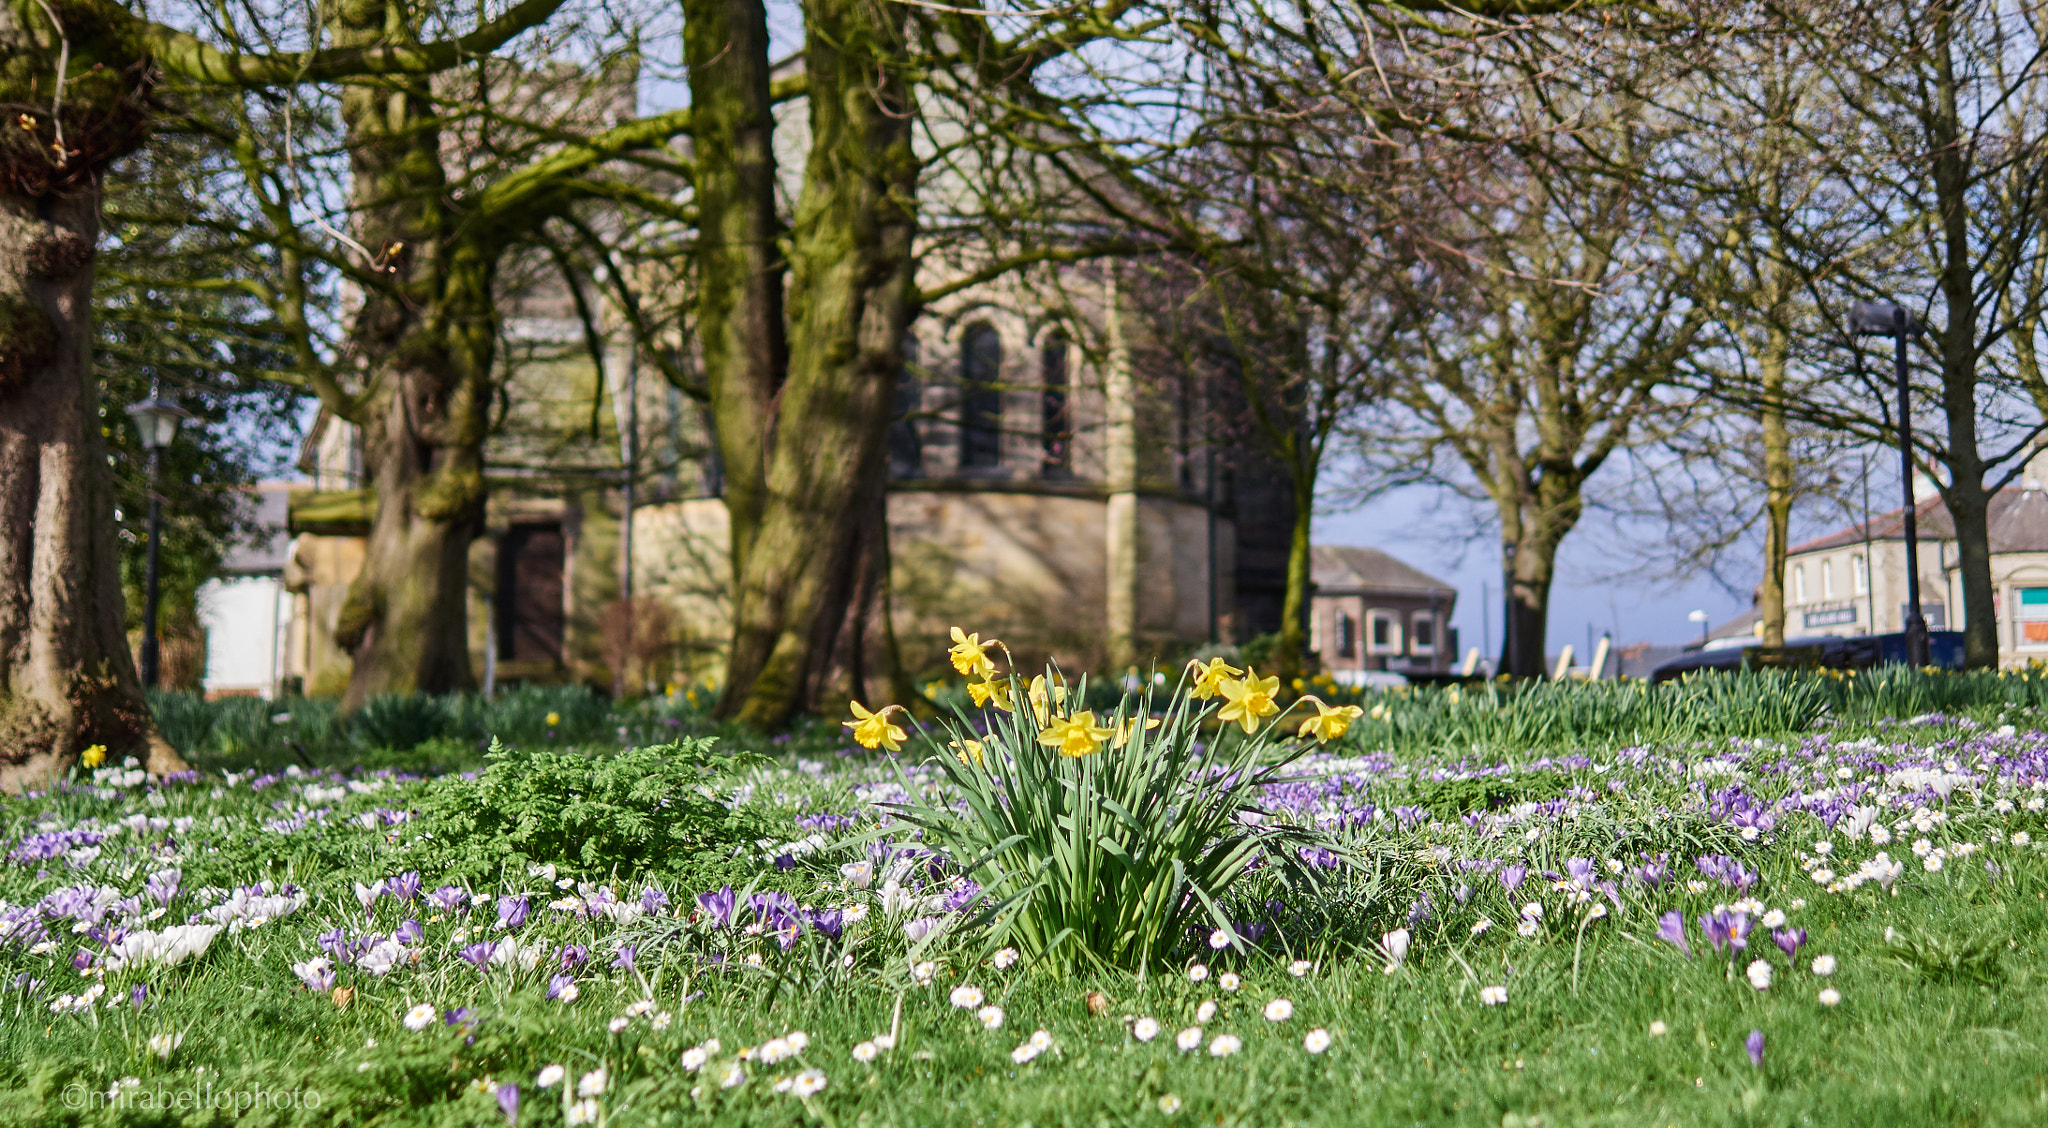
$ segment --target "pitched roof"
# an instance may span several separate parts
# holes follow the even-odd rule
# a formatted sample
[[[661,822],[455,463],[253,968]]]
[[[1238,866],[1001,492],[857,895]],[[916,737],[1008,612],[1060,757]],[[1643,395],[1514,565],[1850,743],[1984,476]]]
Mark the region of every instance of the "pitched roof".
[[[1457,591],[1452,585],[1428,575],[1377,549],[1359,546],[1313,545],[1311,549],[1311,580],[1319,592],[1366,591],[1403,592],[1454,597]]]
[[[2035,489],[2008,487],[1991,496],[1988,512],[1990,550],[1995,553],[2048,551],[2048,493]],[[1861,522],[1793,547],[1788,552],[1793,555],[1848,546],[1868,540],[1904,540],[1904,507],[1872,517],[1867,523]],[[1938,495],[1919,502],[1915,507],[1918,536],[1929,540],[1955,539],[1954,522]]]

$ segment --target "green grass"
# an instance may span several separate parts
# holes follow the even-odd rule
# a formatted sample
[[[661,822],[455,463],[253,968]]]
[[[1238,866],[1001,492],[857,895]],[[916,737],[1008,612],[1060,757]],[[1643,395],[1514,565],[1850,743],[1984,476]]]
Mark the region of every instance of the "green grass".
[[[2048,856],[2048,812],[2027,809],[2048,787],[2038,679],[1895,674],[1850,681],[1772,676],[1674,688],[1546,687],[1509,698],[1439,691],[1370,697],[1394,713],[1292,770],[1304,778],[1270,816],[1315,826],[1319,811],[1374,807],[1378,820],[1320,822],[1360,862],[1308,899],[1255,874],[1227,907],[1235,918],[1273,924],[1256,950],[1212,952],[1197,934],[1150,972],[996,966],[966,925],[915,947],[883,902],[840,871],[881,840],[907,844],[911,827],[876,819],[885,802],[948,802],[954,787],[915,744],[896,760],[851,753],[836,725],[810,726],[706,783],[770,833],[734,856],[608,860],[600,871],[561,860],[557,877],[610,885],[629,902],[651,880],[682,905],[729,873],[814,906],[869,905],[838,939],[808,933],[792,948],[663,913],[618,922],[549,910],[546,878],[517,871],[477,880],[477,891],[531,890],[534,916],[518,933],[546,944],[539,968],[481,973],[457,957],[460,919],[383,899],[367,923],[353,886],[413,868],[415,824],[375,820],[375,812],[421,809],[436,785],[410,769],[481,767],[471,736],[492,707],[457,699],[415,747],[389,750],[295,705],[293,721],[214,725],[202,780],[156,790],[119,780],[0,805],[0,849],[44,831],[116,825],[122,818],[194,819],[187,829],[112,833],[89,862],[0,860],[0,900],[18,906],[83,882],[134,894],[160,865],[180,866],[185,888],[156,929],[212,904],[198,887],[292,881],[310,895],[305,909],[218,937],[204,955],[170,969],[107,972],[108,993],[87,1013],[52,1014],[48,1001],[96,981],[70,967],[74,950],[101,948],[59,922],[52,951],[0,942],[0,1124],[506,1124],[489,1085],[520,1085],[520,1124],[563,1124],[564,1088],[535,1085],[547,1065],[610,1075],[593,1105],[607,1124],[991,1125],[2030,1125],[2048,1122]],[[1750,894],[1809,933],[1794,963],[1758,928],[1738,958],[1713,954],[1693,920],[1740,896],[1691,866],[1696,854],[1726,854],[1759,877]],[[302,987],[292,971],[330,927],[388,933],[406,918],[421,921],[420,962],[383,975],[341,968],[348,1004]],[[649,705],[525,729],[532,745],[606,756],[620,748],[709,729],[692,710]],[[1857,783],[1905,797],[1882,821],[1945,816],[1884,843],[1855,840],[1779,800]],[[1667,853],[1674,878],[1581,897],[1540,877],[1575,857],[1634,866]],[[728,1091],[716,1079],[738,1052],[800,1028],[808,1048]],[[1907,866],[1896,884],[1830,892],[1812,865],[1846,874],[1881,849]],[[259,1087],[289,1107],[152,1109],[156,1093],[220,1099]],[[573,1003],[545,998],[556,948],[589,945]],[[406,1029],[402,1016],[417,1004],[473,1010],[473,1026]],[[1006,1010],[998,1031],[947,1000],[964,983]],[[1521,861],[1537,871],[1514,893],[1468,860]],[[811,1067],[828,1079],[810,1098],[775,1092],[774,1081]],[[1204,1001],[1218,1005],[1194,1054],[1173,1046]],[[1668,910],[1686,916],[1690,957],[1655,935]],[[1382,936],[1404,926],[1414,935],[1405,961],[1388,972]],[[132,1076],[123,1109],[71,1108]],[[1952,854],[1940,871],[1924,869],[1910,847],[1921,836]],[[895,1022],[896,1044],[865,1064],[851,1054]],[[702,1071],[685,1070],[680,1055],[712,1037],[722,1045]],[[1011,1052],[1042,1028],[1052,1048],[1021,1066]],[[646,997],[667,1020],[607,1024]],[[1533,937],[1517,934],[1518,913],[1532,899],[1546,908]],[[1154,1017],[1164,1028],[1149,1044],[1135,1039],[1125,1018]],[[1221,1033],[1242,1038],[1241,1053],[1212,1058],[1207,1044]],[[636,971],[607,968],[618,943],[637,946]],[[304,768],[365,759],[383,767],[313,775]],[[1332,1036],[1327,1053],[1307,1054],[1302,1038],[1318,1027]],[[1772,813],[1770,827],[1745,835],[1740,811]],[[1744,974],[1761,957],[1775,974],[1761,991]],[[1743,1047],[1752,1029],[1766,1036],[1761,1069]],[[1284,996],[1295,1013],[1277,1024],[1260,1011]],[[143,1006],[109,1005],[146,980]],[[1809,969],[1823,952],[1840,964],[1827,979]],[[182,1034],[166,1060],[147,1043]],[[1484,1006],[1480,991],[1498,984],[1508,1001]],[[495,938],[487,911],[470,926]]]

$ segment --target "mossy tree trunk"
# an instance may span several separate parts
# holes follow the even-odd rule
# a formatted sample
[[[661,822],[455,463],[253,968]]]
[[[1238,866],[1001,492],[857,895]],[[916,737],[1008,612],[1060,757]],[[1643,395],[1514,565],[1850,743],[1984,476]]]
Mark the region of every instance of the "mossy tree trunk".
[[[459,221],[451,212],[436,108],[427,78],[410,76],[354,84],[344,91],[342,106],[351,164],[355,235],[387,281],[366,290],[348,341],[363,374],[363,388],[346,414],[361,427],[365,467],[379,498],[362,565],[340,612],[335,639],[355,660],[343,708],[357,708],[374,695],[456,691],[472,686],[466,624],[466,579],[469,545],[481,529],[486,494],[482,468],[495,322],[492,282],[496,258],[447,237]],[[362,0],[342,6],[336,41],[345,46],[372,44],[387,35],[383,4]]]
[[[0,142],[0,790],[44,786],[74,765],[81,750],[95,744],[144,757],[151,772],[163,773],[187,767],[153,727],[127,644],[113,523],[113,491],[100,429],[118,424],[104,419],[93,373],[92,283],[99,224],[99,180],[109,163],[141,142],[150,83],[142,60],[91,40],[92,14],[64,4],[63,31],[41,4],[0,3],[0,102],[8,105],[5,140]],[[61,55],[66,75],[79,74],[56,98]]]
[[[768,32],[765,8],[758,0],[685,0],[685,51],[693,106],[694,192],[699,211],[696,269],[698,277],[697,332],[723,468],[724,499],[732,519],[729,555],[732,576],[746,575],[748,552],[766,506],[766,455],[775,414],[774,397],[787,375],[788,350],[784,322],[784,260],[777,207]]]
[[[776,726],[837,690],[893,697],[910,689],[893,663],[884,596],[861,608],[859,594],[886,592],[885,440],[913,297],[914,196],[919,165],[912,150],[911,97],[895,62],[902,57],[903,8],[855,0],[816,0],[806,5],[808,107],[811,143],[788,249],[787,378],[769,393],[770,410],[757,429],[721,427],[720,441],[729,476],[737,459],[760,458],[765,505],[755,514],[743,503],[731,513],[735,545],[734,624],[722,714],[757,726]],[[708,230],[727,230],[727,218],[706,212],[700,220]],[[744,235],[759,230],[759,221],[740,217],[729,224]],[[759,396],[759,384],[738,394]]]

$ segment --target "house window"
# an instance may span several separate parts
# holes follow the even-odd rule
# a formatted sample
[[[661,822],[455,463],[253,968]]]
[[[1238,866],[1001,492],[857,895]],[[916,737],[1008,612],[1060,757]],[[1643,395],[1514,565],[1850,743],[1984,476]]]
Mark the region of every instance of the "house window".
[[[1002,393],[998,382],[1003,358],[1001,339],[996,330],[987,324],[977,324],[968,329],[963,339],[962,354],[962,397],[960,465],[964,469],[992,469],[999,466],[1002,416]]]
[[[1338,657],[1353,658],[1357,653],[1356,622],[1349,615],[1339,610],[1335,615],[1336,648]]]
[[[1073,426],[1068,386],[1068,343],[1063,335],[1053,334],[1041,351],[1041,424],[1043,449],[1042,474],[1046,476],[1061,476],[1070,469]]]
[[[1870,590],[1868,562],[1865,556],[1861,554],[1851,556],[1851,570],[1852,590],[1853,594],[1858,595],[1868,594]]]
[[[565,541],[560,524],[514,526],[503,535],[498,548],[498,588],[496,601],[498,656],[500,661],[561,663],[565,621],[564,596]]]
[[[1808,602],[1808,596],[1805,571],[1803,564],[1793,566],[1793,581],[1794,597],[1796,602],[1803,603]]]
[[[1833,599],[1835,595],[1834,575],[1831,560],[1822,560],[1820,568],[1822,595],[1823,599]]]
[[[2018,633],[2017,646],[2034,649],[2048,648],[2048,587],[2027,587],[2018,589],[2019,601],[2017,618]]]
[[[1397,614],[1390,611],[1375,610],[1368,613],[1368,640],[1369,654],[1395,654],[1401,651],[1401,634]]]
[[[1415,616],[1411,626],[1411,652],[1420,655],[1433,655],[1435,651],[1436,624],[1433,615],[1423,614]]]
[[[920,406],[922,385],[918,377],[919,345],[915,337],[906,334],[896,388],[894,410],[888,434],[890,476],[894,478],[916,478],[922,475],[922,439],[918,422],[914,417]]]

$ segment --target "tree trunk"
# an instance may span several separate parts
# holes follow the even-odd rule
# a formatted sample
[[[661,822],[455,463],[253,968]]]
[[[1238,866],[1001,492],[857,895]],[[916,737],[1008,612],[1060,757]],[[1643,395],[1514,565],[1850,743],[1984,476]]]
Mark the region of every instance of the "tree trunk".
[[[1989,492],[1984,485],[1985,466],[1979,440],[1975,371],[1979,353],[1975,261],[1977,250],[1970,237],[1971,203],[1953,53],[1953,13],[1944,6],[1935,13],[1933,31],[1938,109],[1931,122],[1933,180],[1940,209],[1942,270],[1938,280],[1948,315],[1940,341],[1943,408],[1948,430],[1947,443],[1950,484],[1941,492],[1956,530],[1964,606],[1965,664],[1973,668],[1997,667],[1998,647],[1988,531]]]
[[[787,374],[788,352],[784,321],[783,285],[770,86],[769,40],[764,6],[757,0],[685,0],[685,50],[691,92],[695,199],[700,214],[696,258],[698,281],[698,335],[722,463],[724,499],[730,514],[729,560],[734,578],[747,574],[748,552],[767,503],[765,478],[775,396]]]
[[[883,488],[886,428],[891,414],[912,293],[917,161],[913,152],[909,93],[889,65],[900,56],[903,8],[851,0],[820,0],[807,6],[808,104],[812,141],[790,249],[789,376],[775,399],[765,477],[767,502],[751,531],[734,511],[733,537],[748,542],[734,588],[734,628],[722,714],[767,728],[814,704],[831,656],[821,643],[820,620],[846,616],[844,597],[858,589],[865,544],[886,536],[885,518],[875,500]]]
[[[1302,675],[1306,628],[1312,595],[1311,554],[1315,468],[1296,465],[1290,478],[1295,510],[1290,537],[1279,644],[1276,657],[1276,671],[1284,689],[1291,690],[1293,681]]]
[[[355,660],[343,707],[353,711],[375,695],[457,691],[473,686],[466,626],[467,562],[470,543],[481,530],[486,492],[482,468],[496,312],[493,297],[494,253],[457,237],[445,202],[446,182],[429,83],[410,77],[351,86],[343,93],[360,241],[393,277],[389,287],[367,292],[350,337],[367,370],[367,394],[352,414],[362,428],[365,462],[378,499],[363,563],[337,619],[336,640]],[[354,23],[336,41],[348,45],[384,35],[381,6],[371,13],[349,6],[342,17]]]
[[[1567,462],[1564,470],[1553,468],[1534,484],[1500,473],[1512,493],[1494,498],[1502,523],[1504,543],[1516,548],[1509,577],[1502,671],[1516,678],[1546,676],[1548,599],[1554,579],[1556,554],[1565,536],[1574,528],[1582,512],[1578,478]]]
[[[150,719],[125,636],[114,532],[112,490],[100,433],[102,422],[92,366],[93,321],[90,306],[100,195],[88,185],[40,196],[0,195],[0,788],[10,792],[47,785],[71,767],[83,749],[98,743],[114,754],[142,755],[154,774],[188,769],[158,733]]]
[[[46,4],[0,2],[0,103],[9,107],[0,146],[0,790],[46,786],[74,765],[81,750],[98,743],[114,754],[136,754],[157,774],[188,769],[151,721],[126,639],[113,520],[113,493],[100,432],[104,425],[93,368],[93,267],[99,230],[100,181],[108,164],[141,142],[150,112],[151,68],[96,37],[105,31],[96,20],[72,18],[67,42]],[[60,67],[67,78],[61,103],[52,96]]]
[[[1763,472],[1766,490],[1764,560],[1763,576],[1757,590],[1759,614],[1763,625],[1763,645],[1784,646],[1786,614],[1784,581],[1789,533],[1789,516],[1793,498],[1793,462],[1784,402],[1787,335],[1774,324],[1760,364],[1763,403],[1759,413],[1763,450]]]

